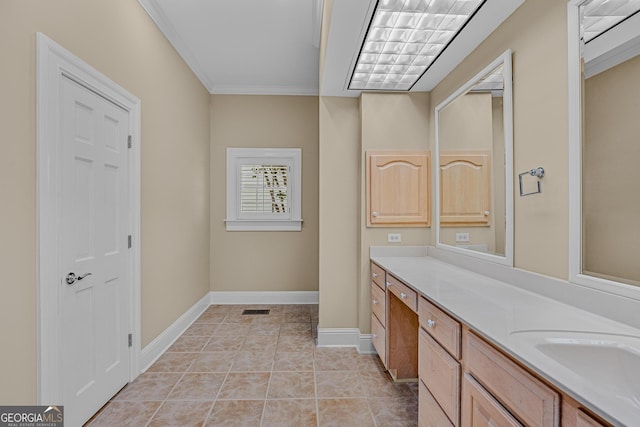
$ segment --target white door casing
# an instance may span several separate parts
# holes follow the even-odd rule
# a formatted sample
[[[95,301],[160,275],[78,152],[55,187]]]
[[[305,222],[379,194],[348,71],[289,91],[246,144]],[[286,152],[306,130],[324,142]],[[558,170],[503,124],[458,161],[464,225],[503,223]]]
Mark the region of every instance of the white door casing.
[[[38,33],[37,95],[38,275],[38,404],[65,404],[65,420],[73,424],[83,422],[123,385],[139,375],[140,338],[140,102],[137,98],[42,34]],[[79,276],[92,273],[68,286],[64,278],[71,272]],[[132,348],[127,345],[128,332],[133,336]],[[128,249],[127,235],[132,235],[133,245]],[[131,134],[132,148],[127,148],[127,136]]]

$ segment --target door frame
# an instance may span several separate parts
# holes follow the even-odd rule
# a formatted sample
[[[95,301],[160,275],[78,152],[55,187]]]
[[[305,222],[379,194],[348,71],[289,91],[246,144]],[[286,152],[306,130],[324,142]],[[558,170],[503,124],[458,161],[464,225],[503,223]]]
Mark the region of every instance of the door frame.
[[[37,258],[36,262],[37,308],[37,404],[62,404],[61,339],[61,302],[60,283],[63,273],[59,269],[57,254],[60,235],[59,195],[61,188],[61,142],[59,124],[61,78],[69,78],[126,110],[129,116],[129,133],[132,137],[129,161],[130,232],[133,242],[127,261],[131,287],[131,310],[129,314],[129,329],[133,339],[129,357],[129,382],[140,374],[141,332],[141,247],[140,159],[141,101],[136,97],[42,33],[37,33],[36,96],[37,118],[36,122],[37,156],[36,174],[37,196]]]

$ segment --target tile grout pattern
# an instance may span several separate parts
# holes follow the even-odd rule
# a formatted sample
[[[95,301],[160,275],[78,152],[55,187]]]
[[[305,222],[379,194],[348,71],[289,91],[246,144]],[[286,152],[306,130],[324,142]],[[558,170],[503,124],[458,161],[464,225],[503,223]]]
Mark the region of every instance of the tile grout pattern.
[[[393,383],[376,355],[360,355],[354,348],[316,348],[315,343],[318,305],[271,305],[267,306],[215,305],[209,307],[148,370],[120,391],[87,425],[91,427],[112,426],[353,426],[417,426],[418,390],[416,383]],[[269,315],[242,315],[242,310],[247,309],[270,309]]]

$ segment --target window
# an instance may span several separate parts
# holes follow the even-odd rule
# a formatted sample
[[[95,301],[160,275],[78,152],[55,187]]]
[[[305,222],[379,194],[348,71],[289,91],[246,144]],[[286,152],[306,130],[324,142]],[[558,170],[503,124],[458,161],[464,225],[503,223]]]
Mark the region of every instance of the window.
[[[301,215],[301,149],[268,149],[246,148],[227,148],[227,209],[226,230],[231,231],[300,231],[302,222]]]

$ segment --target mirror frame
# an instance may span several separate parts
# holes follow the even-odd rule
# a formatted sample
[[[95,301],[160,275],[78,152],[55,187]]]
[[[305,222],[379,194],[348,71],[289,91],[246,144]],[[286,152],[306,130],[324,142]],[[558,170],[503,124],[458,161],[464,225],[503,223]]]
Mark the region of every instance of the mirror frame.
[[[569,149],[569,282],[612,294],[629,298],[640,301],[640,287],[584,274],[582,272],[582,140],[583,136],[582,121],[583,86],[582,82],[583,74],[582,57],[583,51],[581,39],[581,14],[580,7],[589,0],[570,0],[567,6],[568,56],[568,127]],[[614,50],[630,40],[637,39],[640,43],[640,25],[636,35],[627,33],[622,36],[612,31],[614,40],[607,44],[606,50],[597,51],[597,56],[606,56],[606,52]],[[636,15],[635,19],[640,21],[640,15]]]
[[[437,248],[488,261],[513,267],[514,227],[513,166],[513,102],[512,93],[513,89],[512,70],[512,51],[508,49],[452,94],[435,107],[435,153],[433,157],[435,176],[435,231]],[[505,248],[505,256],[469,250],[440,242],[440,184],[439,159],[440,155],[439,144],[439,119],[440,111],[462,95],[469,91],[480,79],[484,77],[501,64],[503,65],[504,74],[503,111],[505,154],[505,209],[506,213]]]

